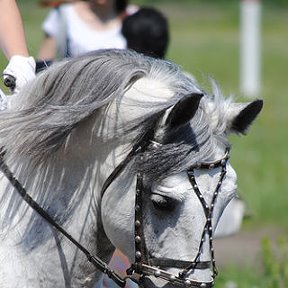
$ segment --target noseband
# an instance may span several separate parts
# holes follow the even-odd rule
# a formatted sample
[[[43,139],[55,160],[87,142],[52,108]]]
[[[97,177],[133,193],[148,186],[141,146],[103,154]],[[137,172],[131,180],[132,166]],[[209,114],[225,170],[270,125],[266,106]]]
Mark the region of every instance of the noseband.
[[[127,277],[123,278],[108,267],[108,265],[99,258],[93,255],[74,238],[45,211],[27,192],[20,182],[16,179],[4,160],[5,153],[1,148],[0,153],[0,169],[23,199],[27,204],[53,227],[56,229],[86,255],[88,261],[114,281],[119,287],[124,287],[128,278],[141,285],[141,282],[145,276],[152,276],[163,279],[170,283],[177,285],[188,287],[206,288],[213,287],[217,271],[214,256],[212,232],[212,221],[213,211],[217,196],[226,172],[226,165],[229,158],[229,149],[227,149],[224,157],[218,161],[207,163],[198,164],[190,167],[187,171],[187,175],[194,190],[203,207],[206,219],[197,255],[193,261],[187,261],[164,258],[158,258],[150,257],[145,242],[143,222],[143,191],[144,189],[142,172],[137,174],[135,205],[135,261],[127,271]],[[220,178],[216,187],[210,207],[206,202],[196,182],[194,174],[194,169],[213,169],[221,166]],[[140,143],[142,145],[135,145],[128,155],[115,169],[107,179],[102,187],[101,198],[106,190],[115,179],[123,170],[130,161],[137,153],[142,152],[150,145],[151,140]],[[186,277],[188,273],[198,269],[208,269],[212,269],[212,280],[208,282],[200,282]],[[207,233],[209,238],[211,261],[200,261],[202,247]],[[166,268],[175,268],[182,269],[178,275],[174,275],[164,270]]]

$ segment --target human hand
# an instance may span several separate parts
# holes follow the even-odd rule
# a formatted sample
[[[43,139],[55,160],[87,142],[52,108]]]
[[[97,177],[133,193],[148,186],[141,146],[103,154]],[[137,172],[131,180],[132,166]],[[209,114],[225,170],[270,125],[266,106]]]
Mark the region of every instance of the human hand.
[[[33,57],[26,57],[18,55],[12,56],[7,66],[3,72],[4,80],[10,75],[16,79],[16,85],[12,92],[14,93],[18,93],[24,85],[35,77],[35,68],[36,66],[35,61]]]

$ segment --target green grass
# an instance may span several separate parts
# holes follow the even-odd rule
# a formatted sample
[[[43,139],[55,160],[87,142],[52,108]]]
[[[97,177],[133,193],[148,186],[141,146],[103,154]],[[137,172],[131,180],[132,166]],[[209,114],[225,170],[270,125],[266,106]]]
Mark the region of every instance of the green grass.
[[[221,270],[219,277],[216,279],[215,288],[224,288],[228,286],[228,283],[233,283],[237,285],[238,286],[233,286],[231,287],[244,288],[263,288],[266,286],[259,286],[263,284],[261,280],[259,280],[260,273],[259,273],[252,267],[248,268],[248,269],[244,267],[244,268],[236,266],[232,266],[225,269],[225,273],[224,274]]]

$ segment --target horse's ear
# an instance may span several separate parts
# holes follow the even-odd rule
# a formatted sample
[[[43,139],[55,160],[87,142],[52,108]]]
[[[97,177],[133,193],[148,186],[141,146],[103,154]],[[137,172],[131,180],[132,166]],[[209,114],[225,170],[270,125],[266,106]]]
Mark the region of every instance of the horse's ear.
[[[237,133],[246,134],[247,130],[251,124],[256,118],[262,109],[263,105],[263,101],[261,100],[255,100],[255,101],[248,103],[243,103],[239,104],[235,103],[230,114],[230,124],[227,128],[230,133]]]
[[[165,124],[171,128],[173,128],[181,126],[187,123],[192,119],[196,112],[198,108],[200,101],[203,96],[203,94],[197,93],[193,93],[185,96],[174,105],[171,111],[167,117]]]

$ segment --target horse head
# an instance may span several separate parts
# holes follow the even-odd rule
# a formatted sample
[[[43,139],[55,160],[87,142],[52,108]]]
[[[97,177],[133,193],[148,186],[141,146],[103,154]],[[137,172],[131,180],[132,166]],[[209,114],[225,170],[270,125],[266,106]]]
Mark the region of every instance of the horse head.
[[[184,96],[175,104],[161,112],[155,124],[144,135],[130,152],[129,157],[122,162],[121,173],[126,174],[125,165],[134,167],[136,172],[135,176],[129,184],[124,184],[119,173],[112,176],[104,190],[102,202],[102,218],[105,231],[112,243],[126,255],[132,264],[128,272],[135,281],[135,275],[140,286],[149,287],[172,287],[180,285],[187,287],[213,287],[217,272],[216,261],[213,248],[213,235],[222,212],[230,201],[236,195],[237,185],[237,176],[229,161],[230,151],[230,145],[227,138],[230,133],[245,134],[249,126],[261,110],[263,104],[261,100],[257,100],[250,103],[233,103],[229,101],[217,104],[217,97],[210,98],[202,93],[196,92]],[[124,185],[126,187],[122,193],[112,196],[113,191]]]

